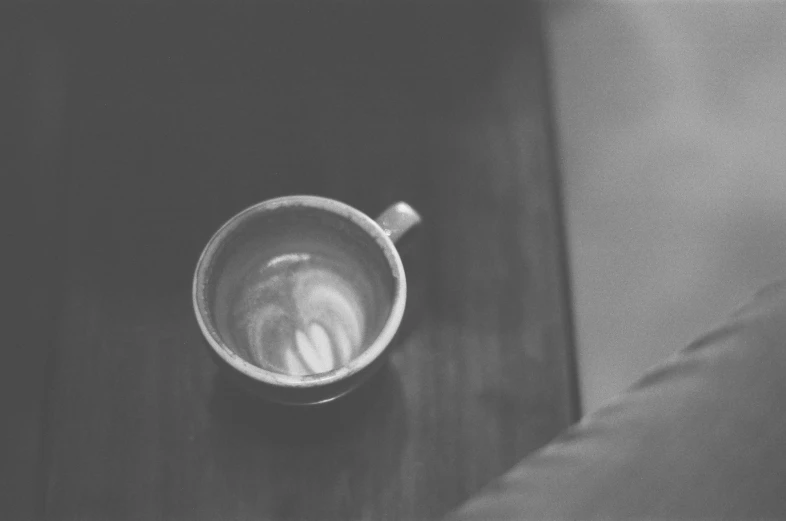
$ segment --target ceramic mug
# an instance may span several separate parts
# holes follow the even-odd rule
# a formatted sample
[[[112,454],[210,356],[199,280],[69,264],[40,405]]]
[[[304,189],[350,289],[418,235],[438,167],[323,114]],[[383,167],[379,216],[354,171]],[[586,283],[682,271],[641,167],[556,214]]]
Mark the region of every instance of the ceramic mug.
[[[197,321],[217,364],[233,379],[253,393],[273,401],[288,404],[314,404],[332,400],[356,388],[380,367],[402,319],[406,303],[407,285],[403,266],[394,242],[421,221],[419,214],[404,202],[395,203],[374,220],[358,210],[339,201],[315,196],[295,195],[268,200],[243,210],[224,224],[209,241],[199,258],[193,280],[192,297]]]

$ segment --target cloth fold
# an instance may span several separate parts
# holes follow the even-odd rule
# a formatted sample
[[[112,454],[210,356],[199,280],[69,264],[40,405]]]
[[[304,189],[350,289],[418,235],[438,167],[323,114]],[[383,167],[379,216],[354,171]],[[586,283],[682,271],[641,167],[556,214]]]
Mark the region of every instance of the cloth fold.
[[[651,370],[622,395],[588,415],[546,447],[532,455],[450,515],[450,520],[597,519],[696,519],[700,518],[763,519],[786,518],[786,387],[786,282],[778,281],[763,288],[726,321]]]

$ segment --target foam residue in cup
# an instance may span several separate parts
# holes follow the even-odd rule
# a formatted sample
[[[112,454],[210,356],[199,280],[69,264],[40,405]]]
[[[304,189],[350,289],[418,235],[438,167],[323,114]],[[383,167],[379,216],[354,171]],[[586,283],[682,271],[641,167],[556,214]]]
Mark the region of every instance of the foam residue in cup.
[[[318,374],[330,371],[349,362],[361,349],[366,327],[365,312],[360,289],[356,287],[357,282],[344,274],[331,259],[316,254],[290,253],[275,257],[250,274],[241,297],[234,308],[235,329],[246,337],[251,356],[258,365],[292,375]]]

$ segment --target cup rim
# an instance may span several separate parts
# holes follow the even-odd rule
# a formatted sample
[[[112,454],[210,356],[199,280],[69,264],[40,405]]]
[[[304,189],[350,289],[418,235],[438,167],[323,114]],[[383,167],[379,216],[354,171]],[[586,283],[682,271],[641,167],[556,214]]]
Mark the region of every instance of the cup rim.
[[[213,351],[231,367],[251,379],[279,387],[300,388],[313,388],[337,382],[358,373],[374,362],[386,349],[394,337],[403,317],[406,302],[407,286],[403,264],[393,242],[378,223],[360,210],[338,200],[312,195],[289,195],[265,200],[245,208],[226,221],[212,236],[203,249],[198,260],[192,282],[192,303],[195,315],[201,331]],[[346,364],[327,372],[310,375],[289,375],[265,369],[249,362],[230,349],[220,338],[211,320],[205,292],[207,273],[218,250],[235,229],[254,216],[281,208],[294,207],[315,208],[333,213],[350,220],[369,235],[381,249],[390,267],[395,286],[390,312],[379,334],[363,352]]]

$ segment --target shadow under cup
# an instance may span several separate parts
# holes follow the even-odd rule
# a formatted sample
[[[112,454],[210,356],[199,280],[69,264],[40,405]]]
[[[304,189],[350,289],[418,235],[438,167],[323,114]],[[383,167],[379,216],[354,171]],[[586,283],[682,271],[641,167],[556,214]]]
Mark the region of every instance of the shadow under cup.
[[[305,202],[265,202],[238,214],[220,229],[208,244],[200,260],[195,281],[195,304],[202,328],[212,347],[211,352],[228,375],[254,393],[277,402],[297,404],[317,403],[338,397],[360,384],[382,361],[381,355],[398,325],[401,313],[394,313],[394,304],[403,297],[398,277],[403,277],[399,261],[390,242],[371,219],[343,204],[327,200],[306,198]]]

